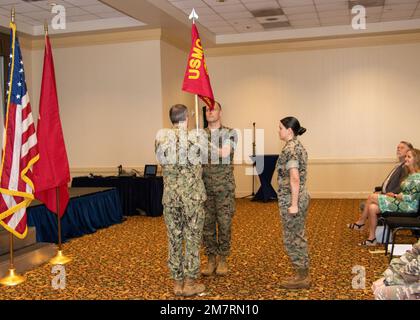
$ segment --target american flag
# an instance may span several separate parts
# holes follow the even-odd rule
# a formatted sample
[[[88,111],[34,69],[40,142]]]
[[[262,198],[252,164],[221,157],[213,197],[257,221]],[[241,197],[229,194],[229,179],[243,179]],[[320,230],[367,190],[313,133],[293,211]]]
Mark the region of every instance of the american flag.
[[[33,164],[39,159],[35,126],[33,120],[26,84],[23,63],[18,39],[16,35],[16,26],[13,22],[10,24],[11,30],[11,35],[10,40],[11,48],[6,107],[5,130],[3,138],[2,160],[0,170],[0,224],[19,238],[25,238],[27,231],[27,223],[26,208],[34,198],[34,188],[31,169]]]

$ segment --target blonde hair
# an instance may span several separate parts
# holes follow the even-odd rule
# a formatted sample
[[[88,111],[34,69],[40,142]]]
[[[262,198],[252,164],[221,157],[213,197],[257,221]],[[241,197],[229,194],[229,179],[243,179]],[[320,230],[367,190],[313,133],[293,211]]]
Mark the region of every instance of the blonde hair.
[[[420,150],[415,148],[411,149],[407,152],[411,152],[414,158],[414,167],[417,172],[420,172]]]

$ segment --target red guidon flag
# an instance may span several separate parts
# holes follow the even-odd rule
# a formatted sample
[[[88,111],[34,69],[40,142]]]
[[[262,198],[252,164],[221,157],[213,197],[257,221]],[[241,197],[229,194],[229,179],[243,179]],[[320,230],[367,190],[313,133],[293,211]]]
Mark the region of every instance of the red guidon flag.
[[[193,23],[192,28],[192,45],[188,59],[188,63],[184,79],[182,90],[195,94],[196,94],[209,106],[211,110],[214,108],[214,97],[210,82],[210,80],[205,60],[204,53],[199,34],[195,23]]]
[[[64,213],[69,201],[68,183],[70,180],[70,174],[68,161],[59,113],[59,107],[57,94],[53,59],[49,37],[46,35],[45,40],[44,63],[41,89],[39,117],[37,127],[37,134],[40,159],[34,166],[34,182],[36,186],[35,198],[43,202],[50,211],[57,213],[57,187],[58,189],[60,218]]]
[[[27,220],[26,209],[34,198],[34,184],[32,181],[32,174],[31,170],[32,166],[39,158],[37,146],[37,138],[28,95],[22,58],[18,37],[16,35],[16,26],[13,22],[10,24],[11,32],[10,40],[11,48],[9,69],[5,127],[3,142],[2,159],[0,171],[0,224],[7,230],[12,233],[17,237],[23,239],[27,233]]]

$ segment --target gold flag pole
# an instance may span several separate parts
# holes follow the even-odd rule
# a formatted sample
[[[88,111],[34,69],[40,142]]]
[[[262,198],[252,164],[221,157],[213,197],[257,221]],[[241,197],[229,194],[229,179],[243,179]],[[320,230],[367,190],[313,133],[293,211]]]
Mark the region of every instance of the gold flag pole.
[[[61,225],[60,209],[59,192],[59,187],[56,187],[56,201],[57,203],[56,207],[57,211],[58,227],[58,251],[56,256],[50,260],[50,263],[54,265],[63,265],[71,261],[72,261],[72,259],[64,255],[62,251],[62,246]]]
[[[8,273],[4,278],[0,279],[0,284],[6,286],[14,286],[18,285],[22,283],[26,280],[26,278],[17,274],[14,266],[13,239],[13,235],[14,234],[10,233],[9,238],[9,242],[10,264],[8,272]],[[11,13],[11,22],[14,23],[15,21],[15,9],[13,6]]]
[[[9,243],[10,249],[9,247],[10,257],[10,264],[9,268],[8,273],[4,278],[0,279],[0,284],[6,286],[15,286],[20,284],[26,281],[26,277],[18,275],[14,266],[13,241],[13,235],[14,234],[10,233],[9,238]]]

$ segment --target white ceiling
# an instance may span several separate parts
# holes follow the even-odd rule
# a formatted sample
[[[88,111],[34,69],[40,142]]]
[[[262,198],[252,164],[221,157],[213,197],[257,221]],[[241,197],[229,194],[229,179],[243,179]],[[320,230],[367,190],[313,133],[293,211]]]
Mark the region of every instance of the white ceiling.
[[[35,36],[42,35],[44,31],[43,25],[45,20],[49,21],[51,34],[58,33],[71,33],[132,27],[158,28],[160,27],[172,29],[172,36],[189,35],[185,28],[190,28],[189,14],[194,7],[199,15],[200,34],[206,36],[213,45],[293,39],[351,35],[363,33],[377,33],[395,31],[420,30],[420,0],[226,0],[222,2],[217,0],[56,0],[0,0],[0,26],[9,27],[11,7],[15,8],[18,31]],[[352,15],[349,2],[373,3],[375,6],[367,6],[367,30],[354,30],[351,26]],[[51,26],[51,21],[55,14],[51,12],[51,3],[62,5],[66,8],[66,30],[54,30]],[[277,10],[274,17],[256,13],[256,11]],[[285,25],[276,27],[275,23]]]
[[[96,0],[38,0],[34,1],[12,0],[0,0],[0,25],[8,28],[11,15],[11,9],[15,7],[16,16],[15,20],[19,31],[32,35],[40,35],[44,33],[44,21],[49,21],[49,33],[66,33],[87,31],[120,28],[128,27],[143,26],[143,23],[128,16]],[[66,17],[66,26],[65,30],[54,30],[51,25],[51,21],[56,14],[51,12],[51,4],[64,5]]]
[[[167,0],[174,6],[188,15],[194,6],[199,16],[199,23],[217,35],[249,33],[265,31],[336,26],[350,25],[353,17],[348,0],[226,0],[222,2],[215,0]],[[420,0],[385,0],[383,4],[379,6],[367,7],[367,24],[383,22],[420,19]],[[277,17],[277,21],[289,22],[289,26],[274,28],[264,28],[262,24],[263,20],[256,18],[251,11],[265,10],[282,9],[284,14]]]

